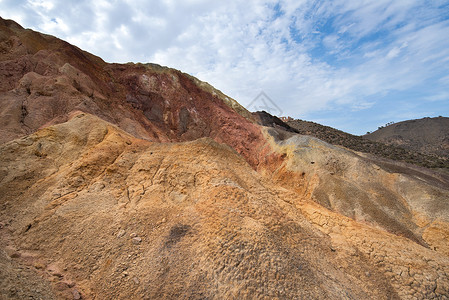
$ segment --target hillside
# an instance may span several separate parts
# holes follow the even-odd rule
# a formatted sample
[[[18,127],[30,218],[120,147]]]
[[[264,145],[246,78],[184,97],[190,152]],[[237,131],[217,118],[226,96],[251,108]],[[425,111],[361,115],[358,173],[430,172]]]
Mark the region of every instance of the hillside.
[[[441,158],[448,159],[449,157],[449,118],[445,117],[439,117],[435,118],[426,118],[414,120],[410,120],[396,123],[379,129],[371,133],[364,136],[367,139],[384,143],[390,145],[396,146],[420,152],[425,154],[437,156]]]
[[[235,101],[209,85],[180,71],[152,64],[110,64],[59,39],[23,28],[13,21],[0,19],[0,205],[0,296],[5,299],[428,299],[448,299],[449,292],[449,177],[430,169],[406,164],[335,146],[316,138],[298,134],[297,130],[280,123],[275,126],[260,126],[260,116],[253,116]]]
[[[429,146],[414,147],[398,142],[389,142],[385,139],[377,138],[378,134],[373,133],[369,135],[359,136],[352,135],[328,126],[321,125],[313,122],[300,120],[293,120],[286,122],[290,127],[295,129],[300,134],[313,136],[334,145],[339,145],[353,150],[372,154],[381,157],[394,160],[401,161],[430,168],[443,168],[449,170],[449,156],[437,155],[437,153],[443,154],[448,139],[447,130],[448,127],[441,126],[440,130],[437,130],[439,138],[432,139],[433,143],[425,144],[428,142],[416,140],[416,145],[433,145]],[[428,128],[420,133],[424,136],[426,130],[430,132],[434,129]],[[446,137],[444,140],[442,132],[446,131]],[[440,149],[440,152],[431,150],[429,149]],[[426,147],[430,151],[425,151]]]

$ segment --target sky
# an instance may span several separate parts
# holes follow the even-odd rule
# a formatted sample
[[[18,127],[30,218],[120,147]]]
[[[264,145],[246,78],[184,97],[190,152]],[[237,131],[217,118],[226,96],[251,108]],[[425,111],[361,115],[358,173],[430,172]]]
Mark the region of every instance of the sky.
[[[110,62],[151,62],[179,69],[209,83],[251,110],[264,108],[273,114],[311,121],[330,126],[358,135],[375,130],[386,123],[426,117],[449,116],[449,0],[290,0],[272,1],[240,0],[216,1],[194,0],[94,0],[0,0],[0,17],[14,20],[25,27],[59,37]]]

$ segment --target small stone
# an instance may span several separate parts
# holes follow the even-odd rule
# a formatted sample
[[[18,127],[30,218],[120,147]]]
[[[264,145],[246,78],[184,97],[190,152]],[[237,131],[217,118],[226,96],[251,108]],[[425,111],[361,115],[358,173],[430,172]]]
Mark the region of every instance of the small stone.
[[[166,222],[166,218],[162,218],[164,219],[158,221],[156,224],[158,226]]]
[[[135,233],[131,233],[130,236],[132,238],[137,237],[137,234]]]
[[[90,187],[89,191],[92,192],[97,192],[97,193],[104,189],[105,188],[105,184],[98,182],[96,183],[95,183]]]
[[[119,231],[116,236],[118,238],[120,238],[124,236],[126,232],[125,233],[125,229],[124,231],[123,229]]]
[[[73,298],[75,300],[80,300],[81,298],[81,294],[77,291],[79,290],[74,289],[72,292]]]
[[[17,252],[13,252],[10,256],[12,258],[18,258],[22,255],[20,253],[16,251]]]
[[[63,282],[58,282],[54,285],[55,287],[55,289],[59,291],[63,291],[67,289],[68,287],[67,283]]]
[[[138,278],[136,276],[135,278],[134,276],[133,281],[135,284],[139,284],[140,282]]]
[[[140,237],[135,237],[132,239],[132,243],[136,245],[140,244],[142,240]]]
[[[15,249],[9,246],[6,246],[4,250],[9,257],[12,258],[19,258],[21,256],[20,252],[19,252]]]
[[[43,269],[46,267],[41,263],[35,263],[34,266],[36,269]]]

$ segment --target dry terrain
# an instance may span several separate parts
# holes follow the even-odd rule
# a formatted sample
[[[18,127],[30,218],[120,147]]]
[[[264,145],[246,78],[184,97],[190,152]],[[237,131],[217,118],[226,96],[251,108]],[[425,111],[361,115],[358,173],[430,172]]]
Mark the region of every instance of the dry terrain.
[[[352,135],[330,127],[321,125],[313,122],[300,120],[290,120],[286,124],[298,133],[305,135],[310,135],[318,138],[331,144],[343,146],[353,150],[371,154],[388,159],[404,162],[435,169],[439,169],[447,173],[449,170],[449,157],[447,151],[449,135],[449,126],[444,127],[442,126],[428,127],[417,135],[410,136],[406,143],[402,138],[400,142],[395,142],[390,138],[390,142],[385,138],[377,138],[385,128],[368,135],[360,136]],[[439,137],[434,139],[422,139],[426,135]],[[408,127],[412,132],[415,129]],[[413,144],[422,145],[414,147]],[[445,135],[441,134],[444,130]]]
[[[0,284],[0,299],[449,299],[449,177],[430,169],[398,162],[334,145],[281,126],[261,126],[257,119],[235,101],[209,85],[179,71],[150,64],[110,64],[61,40],[22,28],[13,21],[0,19]]]
[[[364,136],[366,138],[373,141],[377,141],[392,145],[399,146],[408,149],[431,155],[435,155],[439,157],[449,159],[449,118],[445,117],[438,117],[436,118],[425,118],[421,119],[404,121],[380,128],[373,132]]]

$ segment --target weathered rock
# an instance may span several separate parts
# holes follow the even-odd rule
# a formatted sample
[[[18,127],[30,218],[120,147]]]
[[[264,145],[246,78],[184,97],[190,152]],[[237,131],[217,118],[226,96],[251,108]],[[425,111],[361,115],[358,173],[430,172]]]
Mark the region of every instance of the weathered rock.
[[[132,238],[132,243],[136,245],[140,244],[142,241],[143,240],[139,237],[136,237]]]
[[[18,298],[40,297],[46,299],[82,298],[103,299],[168,299],[191,298],[248,299],[276,298],[283,299],[426,299],[447,297],[449,261],[445,245],[447,234],[448,191],[444,179],[435,177],[433,173],[365,156],[309,138],[269,131],[254,124],[238,104],[207,85],[181,72],[152,65],[125,65],[109,64],[55,38],[24,30],[13,23],[0,19],[0,27],[10,47],[1,53],[0,126],[0,221],[8,226],[0,230],[2,251],[10,244],[21,251],[21,257],[11,260],[0,250],[0,294]],[[37,262],[45,262],[46,269],[28,268]],[[63,285],[68,278],[76,280],[76,287]]]
[[[200,294],[228,298],[233,295],[228,286],[239,287],[243,282],[248,288],[235,290],[239,297],[309,297],[316,298],[341,297],[348,294],[355,298],[396,298],[401,292],[428,297],[432,292],[426,276],[437,279],[444,287],[448,272],[448,258],[413,241],[357,222],[314,203],[307,193],[286,189],[253,170],[242,157],[230,148],[207,138],[185,143],[160,144],[136,139],[110,124],[87,114],[78,114],[66,123],[44,129],[28,137],[33,143],[9,143],[0,147],[1,159],[0,168],[16,161],[15,173],[5,178],[0,187],[3,195],[17,199],[14,205],[2,213],[6,215],[21,215],[10,223],[11,229],[21,228],[34,218],[33,230],[14,237],[23,248],[39,246],[42,257],[62,260],[64,265],[76,262],[76,266],[68,268],[69,277],[90,278],[89,282],[81,281],[77,285],[102,298],[127,298],[143,293],[153,298]],[[123,286],[123,272],[155,284],[149,289],[130,280]],[[50,149],[45,160],[29,155],[40,142]],[[100,194],[92,194],[87,187],[100,180],[109,184]],[[120,228],[128,228],[132,242],[128,245],[116,238]],[[420,270],[415,275],[403,276],[403,265],[409,270]],[[137,232],[148,241],[133,248],[134,243],[141,240]],[[321,166],[319,151],[314,158],[315,166]],[[22,181],[23,174],[32,174],[32,180]],[[61,198],[53,199],[54,190],[60,190]],[[65,145],[63,149],[52,146],[56,141]],[[82,182],[70,180],[80,175],[84,174]],[[82,136],[89,136],[86,143],[78,143]],[[53,167],[50,174],[41,171]],[[219,285],[210,285],[216,279]],[[60,243],[62,234],[66,240]]]
[[[74,300],[78,300],[82,299],[81,295],[77,289],[73,289],[72,294],[73,294],[73,298]]]

